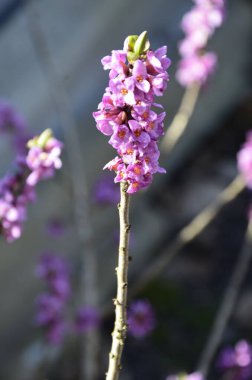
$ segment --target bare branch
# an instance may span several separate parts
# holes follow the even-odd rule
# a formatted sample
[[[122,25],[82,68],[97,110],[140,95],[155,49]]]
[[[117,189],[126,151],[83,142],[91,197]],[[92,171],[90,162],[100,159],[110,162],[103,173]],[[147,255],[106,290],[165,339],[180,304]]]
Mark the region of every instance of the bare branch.
[[[117,279],[117,296],[114,301],[115,307],[115,319],[114,330],[112,334],[112,345],[109,357],[109,367],[106,376],[106,380],[118,380],[121,367],[121,358],[127,330],[127,294],[128,278],[129,248],[129,233],[130,229],[129,218],[129,211],[130,195],[126,192],[128,187],[127,183],[120,183],[121,194],[121,198],[119,206],[120,233],[120,237],[118,259],[118,265],[116,269]]]
[[[186,89],[180,105],[178,110],[166,132],[161,144],[161,150],[164,152],[168,152],[172,150],[177,142],[184,132],[187,126],[196,105],[200,89],[200,84],[196,83]]]

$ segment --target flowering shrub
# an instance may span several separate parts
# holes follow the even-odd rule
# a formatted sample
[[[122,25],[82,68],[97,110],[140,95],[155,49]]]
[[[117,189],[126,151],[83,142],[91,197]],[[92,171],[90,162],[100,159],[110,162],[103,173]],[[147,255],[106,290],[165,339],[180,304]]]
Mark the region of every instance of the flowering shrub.
[[[103,58],[102,63],[105,70],[109,70],[109,82],[97,111],[93,114],[98,130],[109,137],[109,143],[117,152],[116,157],[103,167],[115,172],[114,184],[105,176],[98,181],[92,195],[98,204],[118,203],[120,226],[118,265],[116,269],[117,281],[117,295],[113,300],[115,308],[115,321],[107,375],[107,380],[118,380],[121,367],[123,348],[127,332],[139,340],[137,345],[157,327],[156,314],[152,306],[148,301],[140,299],[131,303],[128,309],[128,267],[131,260],[130,252],[130,229],[129,214],[130,194],[146,188],[152,183],[154,173],[166,173],[159,165],[159,153],[158,142],[164,131],[165,113],[162,106],[156,102],[156,97],[161,97],[166,89],[169,78],[167,71],[170,65],[170,60],[167,56],[167,48],[163,46],[156,50],[151,50],[146,31],[139,35],[132,35],[125,39],[123,50],[113,50],[110,55]],[[52,132],[48,130],[29,140],[27,145],[26,123],[8,104],[0,103],[0,132],[12,132],[18,155],[14,170],[0,181],[0,231],[6,241],[10,242],[21,236],[29,202],[34,201],[36,194],[36,186],[41,180],[52,178],[57,170],[62,167],[61,157],[62,143],[53,137]],[[37,269],[37,276],[45,282],[47,288],[36,300],[36,324],[44,332],[47,343],[61,345],[67,335],[75,334],[80,335],[99,327],[103,317],[98,310],[90,305],[81,305],[75,312],[71,298],[75,294],[72,287],[68,262],[57,256],[46,253],[41,259]],[[217,60],[215,53],[205,51],[206,45],[217,27],[221,27],[224,17],[224,0],[194,0],[195,7],[183,18],[182,28],[186,35],[179,48],[182,58],[177,71],[177,77],[182,86],[199,89],[206,81],[215,68]],[[89,226],[89,209],[85,206],[86,196],[85,181],[78,183],[78,174],[82,175],[77,154],[69,166],[77,170],[71,178],[78,238],[81,254],[87,253],[85,273],[81,273],[82,267],[77,271],[83,281],[75,281],[76,286],[82,287],[85,282],[89,293],[96,300],[94,255],[90,245],[100,236],[92,236],[92,226]],[[221,379],[249,380],[252,376],[252,347],[247,341],[240,341],[234,347],[227,347],[222,351],[218,360],[218,369],[222,375]],[[227,196],[219,197],[216,203],[183,229],[178,234],[170,252],[150,270],[146,270],[148,282],[182,247],[184,243],[189,243],[209,223],[230,196],[230,191]],[[238,155],[238,166],[248,187],[252,188],[252,154],[251,143],[252,137],[251,133]],[[181,112],[176,113],[174,125],[187,124],[197,99],[198,94],[188,102],[189,96],[181,104]],[[204,377],[199,371],[188,374],[169,375],[165,380],[202,380],[207,379],[212,355],[205,364]],[[64,225],[58,220],[54,220],[49,226],[48,233],[54,237],[64,235]],[[92,360],[92,351],[97,342],[86,339],[88,349],[83,350]],[[177,222],[175,217],[175,226],[166,240],[170,241],[177,232]],[[175,333],[169,331],[172,345],[179,336]],[[172,294],[169,305],[176,305],[177,296]],[[182,325],[180,337],[188,334]],[[220,342],[215,338],[216,346],[212,349],[214,353]],[[84,293],[83,289],[75,289],[78,295]],[[169,202],[170,197],[164,197],[164,203]],[[91,360],[87,367],[89,372],[92,365]],[[117,182],[121,183],[119,196]],[[75,141],[66,137],[67,143]],[[224,326],[219,336],[223,336]],[[201,324],[202,331],[204,326],[205,320]],[[78,202],[82,197],[84,202]],[[106,248],[106,243],[100,245]],[[143,227],[143,234],[147,233]]]
[[[213,34],[216,28],[221,26],[224,16],[224,0],[194,0],[195,6],[182,18],[182,28],[185,34],[185,39],[179,43],[179,51],[182,57],[177,70],[176,77],[180,84],[185,87],[190,86],[195,82],[201,85],[205,83],[209,75],[214,71],[217,60],[216,54],[212,52],[205,52],[204,50],[209,39]]]
[[[34,138],[28,142],[28,150],[27,157],[22,155],[17,157],[14,173],[8,174],[0,181],[0,232],[8,242],[14,241],[21,236],[23,223],[26,219],[26,209],[29,202],[34,201],[35,197],[35,186],[39,181],[53,176],[56,169],[61,168],[61,161],[59,157],[61,152],[62,143],[55,139],[52,134],[51,130],[45,130],[41,135]]]
[[[102,59],[103,69],[109,69],[109,84],[99,106],[99,111],[93,113],[98,129],[105,135],[111,135],[109,142],[117,151],[118,155],[104,167],[116,172],[115,182],[128,182],[128,193],[133,193],[148,186],[152,182],[153,174],[159,172],[164,174],[165,170],[159,167],[158,160],[160,154],[157,144],[158,138],[164,134],[163,123],[165,112],[158,114],[152,110],[153,106],[163,108],[158,104],[154,103],[154,96],[162,96],[167,85],[168,75],[166,71],[170,65],[170,60],[166,56],[167,47],[162,47],[155,51],[150,50],[145,31],[141,36],[131,36],[126,39],[123,50],[113,50],[111,56],[107,56]]]

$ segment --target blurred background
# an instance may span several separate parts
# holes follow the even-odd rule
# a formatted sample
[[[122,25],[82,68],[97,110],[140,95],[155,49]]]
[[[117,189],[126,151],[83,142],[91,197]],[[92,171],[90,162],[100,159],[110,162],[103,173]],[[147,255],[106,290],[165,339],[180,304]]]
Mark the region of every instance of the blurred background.
[[[113,320],[112,299],[115,293],[115,275],[118,233],[118,219],[116,205],[101,204],[97,188],[105,164],[115,156],[113,150],[107,143],[107,139],[97,131],[92,115],[100,101],[108,80],[108,73],[103,70],[100,60],[114,49],[121,49],[126,36],[147,30],[153,50],[166,44],[172,62],[169,87],[161,101],[167,114],[165,125],[169,126],[179,106],[184,91],[176,81],[174,75],[178,60],[177,43],[184,37],[179,25],[183,14],[191,8],[193,2],[186,0],[176,2],[164,0],[149,1],[115,0],[35,0],[26,2],[19,0],[0,0],[0,96],[12,104],[26,118],[31,135],[37,134],[46,128],[52,128],[58,138],[64,140],[61,122],[64,112],[57,107],[57,92],[63,88],[66,93],[67,111],[75,121],[85,170],[85,182],[87,186],[88,217],[97,266],[97,307],[107,315],[101,327],[100,350],[98,364],[101,380],[105,371]],[[230,183],[237,174],[236,155],[252,124],[251,65],[252,21],[252,3],[248,0],[228,0],[225,24],[213,35],[208,48],[218,54],[218,69],[202,90],[188,128],[172,152],[161,152],[160,163],[167,171],[167,175],[157,176],[149,190],[132,196],[131,215],[132,226],[130,280],[133,285],[143,273],[146,267],[170,249],[170,243],[179,230],[209,203]],[[156,329],[142,341],[129,336],[125,352],[122,379],[142,380],[164,379],[168,374],[183,370],[190,372],[196,367],[245,234],[249,201],[249,195],[245,190],[220,212],[213,222],[191,243],[185,246],[168,266],[164,266],[158,275],[136,293],[133,297],[148,299],[155,309]],[[43,290],[43,284],[35,275],[35,268],[42,252],[55,252],[71,261],[73,284],[80,254],[74,216],[69,152],[64,149],[63,168],[56,178],[40,185],[36,203],[29,208],[29,216],[21,239],[11,244],[1,241],[0,270],[0,379],[21,380],[68,380],[77,379],[80,357],[77,344],[73,341],[60,348],[49,348],[43,344],[43,334],[34,325],[35,299]],[[252,338],[252,287],[250,270],[239,297],[237,306],[225,331],[222,344],[231,343],[243,338]],[[1,159],[0,171],[3,176],[15,154],[4,135],[0,142]],[[49,56],[58,80],[54,83],[41,57],[41,52]],[[47,231],[54,222],[63,228],[57,236]],[[36,39],[36,29],[42,34],[44,41]],[[213,369],[212,378],[219,379]]]

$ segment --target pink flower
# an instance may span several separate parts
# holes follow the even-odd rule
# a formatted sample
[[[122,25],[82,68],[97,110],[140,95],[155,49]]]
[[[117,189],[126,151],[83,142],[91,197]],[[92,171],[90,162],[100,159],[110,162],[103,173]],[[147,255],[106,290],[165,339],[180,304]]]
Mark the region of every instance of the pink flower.
[[[119,148],[121,144],[126,143],[129,139],[129,133],[130,133],[128,128],[127,125],[115,125],[113,131],[114,129],[114,131],[109,141],[109,144],[113,146],[116,150],[117,149]]]
[[[129,120],[128,123],[131,133],[131,138],[133,142],[137,142],[144,148],[146,148],[149,144],[151,140],[151,138],[147,132],[145,132],[140,123],[139,123],[135,120]]]
[[[148,93],[150,89],[150,84],[148,80],[147,71],[146,67],[143,61],[139,60],[137,60],[134,65],[132,71],[132,75],[134,79],[136,87],[145,93]]]
[[[171,60],[166,56],[167,52],[167,48],[168,47],[164,46],[154,51],[156,52],[150,51],[147,52],[147,60],[146,65],[148,68],[148,72],[153,73],[159,73],[164,74],[164,73],[169,67],[171,63]]]
[[[109,69],[110,71],[110,77],[111,79],[115,78],[118,74],[123,74],[124,76],[127,72],[128,68],[126,64],[127,55],[125,51],[121,50],[122,51],[118,51],[114,50],[116,51],[112,51],[112,55],[104,57],[101,61],[105,70]]]
[[[190,86],[194,83],[200,83],[202,84],[206,82],[210,74],[213,73],[216,65],[217,59],[216,55],[213,53],[206,53],[203,55],[192,55],[184,58],[180,62],[178,69],[176,73],[176,77],[180,84],[186,87]]]
[[[131,335],[137,338],[143,338],[147,335],[151,333],[154,329],[156,325],[155,314],[153,308],[149,302],[145,300],[137,300],[132,303],[129,308],[128,315],[128,330]]]

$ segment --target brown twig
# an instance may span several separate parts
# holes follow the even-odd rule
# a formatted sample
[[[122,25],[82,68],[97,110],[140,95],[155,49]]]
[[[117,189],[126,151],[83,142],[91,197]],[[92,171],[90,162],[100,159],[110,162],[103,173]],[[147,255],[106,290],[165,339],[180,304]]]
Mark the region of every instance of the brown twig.
[[[39,22],[39,16],[36,1],[28,0],[26,7],[26,12],[29,34],[43,72],[47,81],[51,96],[57,110],[65,140],[67,154],[70,168],[69,173],[71,180],[73,195],[73,203],[76,227],[78,236],[81,266],[81,273],[79,299],[80,304],[87,304],[97,307],[98,300],[96,278],[96,256],[93,247],[93,236],[90,221],[90,215],[88,193],[86,179],[86,172],[83,160],[82,149],[73,112],[70,106],[71,103],[65,88],[55,66],[44,34]],[[95,380],[98,374],[97,359],[97,352],[99,345],[98,330],[94,329],[86,334],[85,338],[82,342],[83,348],[83,359],[82,378],[86,380]]]
[[[161,150],[165,152],[171,151],[185,130],[193,112],[195,108],[199,93],[200,89],[200,84],[196,83],[186,89],[180,105],[178,110],[173,120],[168,128],[166,133],[162,141],[161,146]]]
[[[128,283],[129,241],[129,233],[130,229],[129,218],[129,209],[130,197],[127,192],[128,184],[126,183],[121,183],[120,188],[121,197],[119,206],[120,236],[118,258],[118,265],[116,269],[117,279],[117,295],[114,301],[115,307],[115,320],[114,329],[112,335],[112,344],[109,356],[109,364],[108,371],[106,375],[106,380],[118,380],[121,367],[121,360],[127,329],[127,289]]]
[[[231,316],[239,293],[244,279],[247,273],[251,259],[252,255],[252,222],[249,222],[246,235],[245,241],[238,258],[232,274],[230,280],[229,284],[226,289],[224,293],[222,302],[218,311],[211,331],[205,348],[202,354],[199,362],[198,371],[202,374],[204,378],[207,378],[208,372],[215,353],[222,339],[224,331]]]

